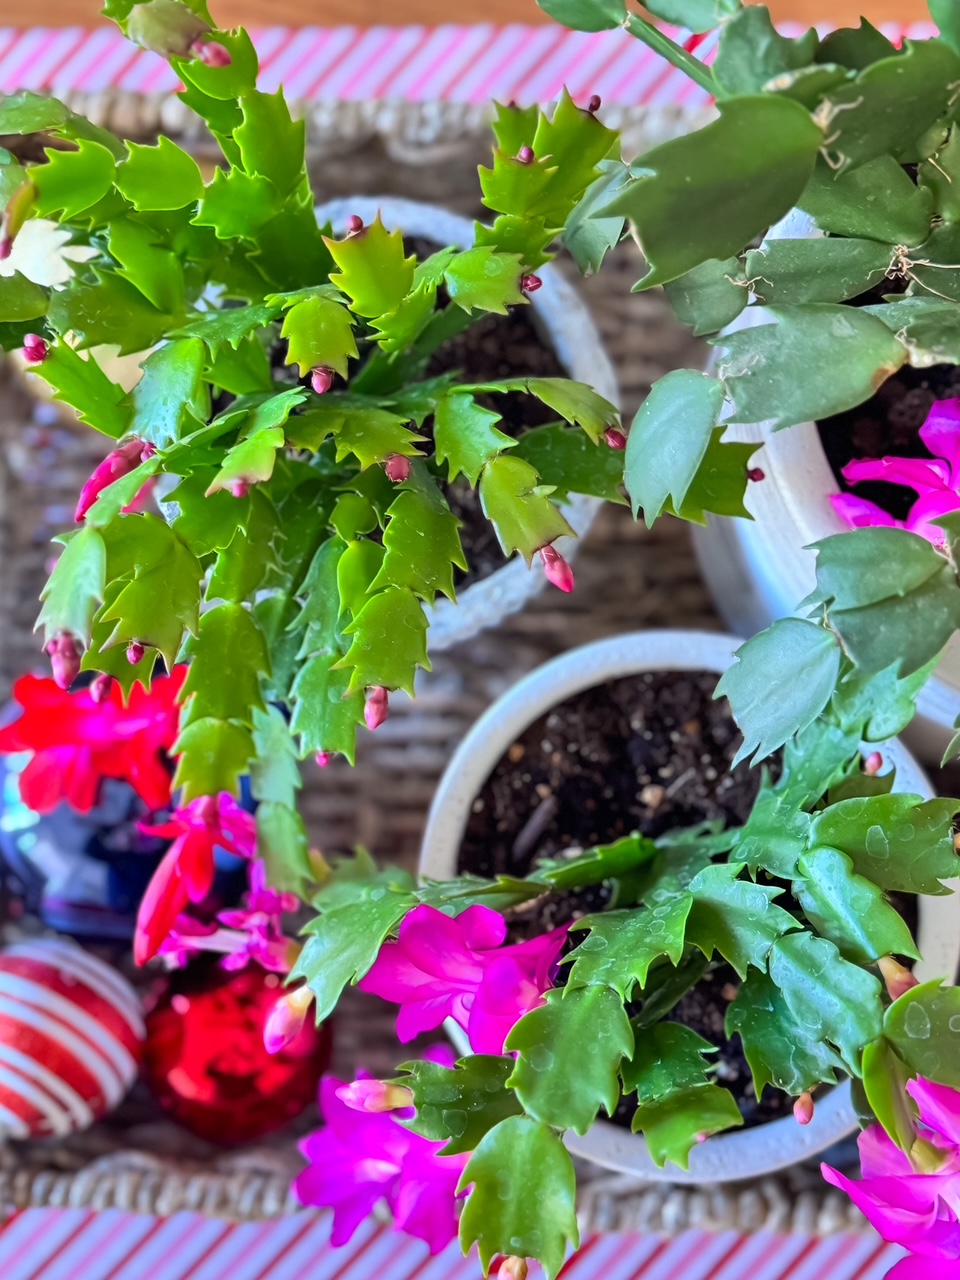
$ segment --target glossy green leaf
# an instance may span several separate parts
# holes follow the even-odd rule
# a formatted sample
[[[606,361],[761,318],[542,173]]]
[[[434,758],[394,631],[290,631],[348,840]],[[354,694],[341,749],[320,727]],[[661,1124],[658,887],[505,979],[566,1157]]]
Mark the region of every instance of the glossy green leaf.
[[[576,105],[568,91],[564,89],[552,114],[540,113],[532,144],[534,155],[547,161],[549,175],[541,196],[528,212],[547,217],[548,223],[558,228],[562,227],[575,203],[600,174],[600,163],[607,159],[619,159],[619,139],[615,132],[605,127],[596,115]]]
[[[476,488],[482,468],[505,449],[514,447],[517,442],[497,429],[495,424],[501,420],[501,415],[478,404],[470,393],[452,391],[437,400],[434,421],[434,436],[438,463],[447,464],[449,477],[452,481],[460,474],[464,474],[472,486]]]
[[[222,604],[205,612],[200,619],[197,636],[191,645],[191,659],[186,680],[180,694],[184,707],[181,717],[181,729],[198,719],[209,716],[222,720],[234,720],[252,727],[254,710],[266,710],[260,688],[260,672],[269,673],[269,659],[264,638],[251,612],[239,604]]]
[[[890,327],[905,346],[909,365],[915,368],[926,368],[941,364],[960,363],[960,309],[952,302],[926,294],[866,308]]]
[[[636,985],[645,986],[650,965],[660,956],[667,956],[675,966],[683,954],[686,923],[692,903],[691,894],[679,891],[674,897],[649,908],[605,912],[597,915],[588,915],[575,922],[573,929],[589,929],[590,933],[566,959],[572,963],[567,986],[572,989],[583,986],[606,985],[617,993],[622,1000],[629,1000]]]
[[[607,986],[595,985],[573,990],[553,990],[546,994],[545,1002],[522,1017],[507,1037],[505,1049],[518,1055],[508,1082],[528,1115],[555,1128],[586,1134],[601,1106],[612,1116],[620,1099],[619,1074],[621,1061],[633,1055],[634,1036],[620,996]]]
[[[895,954],[919,958],[909,929],[900,915],[885,899],[881,890],[869,880],[855,872],[852,859],[835,849],[816,846],[799,859],[800,878],[793,883],[793,892],[809,921],[819,934],[835,944],[844,958],[861,965],[873,963],[882,955]]]
[[[338,564],[337,580],[341,609],[353,616],[362,609],[371,593],[372,584],[383,564],[384,552],[383,546],[365,538],[349,542]]]
[[[46,290],[17,271],[12,275],[0,277],[0,317],[5,323],[33,320],[43,316],[47,310],[48,296]]]
[[[597,210],[608,205],[627,185],[630,180],[629,169],[619,161],[605,160],[600,163],[601,176],[594,180],[567,219],[562,238],[564,245],[573,257],[583,275],[592,274],[600,270],[606,254],[618,244],[623,234],[625,222],[623,215],[601,216]],[[524,264],[535,268],[537,261]]]
[[[846,651],[858,667],[867,672],[880,672],[896,663],[899,675],[907,676],[925,666],[940,652],[960,626],[960,588],[952,568],[944,564],[939,572],[913,591],[901,596],[894,596],[867,607],[846,610],[835,607],[830,610],[830,624],[840,637]]]
[[[642,509],[645,522],[651,527],[668,501],[681,506],[705,454],[722,409],[724,400],[722,384],[715,379],[691,370],[675,370],[658,380],[636,415],[627,441],[624,480],[635,518]]]
[[[418,666],[430,670],[426,647],[427,620],[420,602],[410,589],[399,587],[389,587],[371,598],[344,631],[351,639],[350,647],[340,664],[343,668],[351,668],[350,689],[355,690],[370,686],[385,686],[390,689],[402,689],[413,696],[415,672]]]
[[[945,142],[928,161],[924,161],[919,167],[918,182],[932,194],[934,210],[948,223],[955,224],[960,222],[960,131],[954,123]]]
[[[51,295],[47,321],[58,334],[73,334],[79,348],[116,344],[121,355],[144,351],[162,340],[170,318],[149,303],[142,293],[117,273],[94,267],[87,278],[74,277],[70,284]]]
[[[709,259],[725,259],[737,254],[755,237],[783,216],[796,202],[810,178],[823,135],[804,108],[789,99],[766,95],[747,97],[719,104],[720,119],[700,130],[660,146],[636,160],[631,168],[638,178],[602,212],[606,214],[625,214],[635,224],[650,270],[640,283],[643,289],[675,280]],[[677,208],[684,209],[684,217],[677,218]]]
[[[649,1028],[648,1032],[637,1039],[631,1061],[622,1067],[624,1093],[637,1093],[638,1102],[651,1102],[671,1092],[707,1084],[713,1069],[706,1057],[717,1052],[715,1047],[690,1028],[679,1022],[662,1022]]]
[[[185,83],[194,86],[203,94],[214,99],[228,101],[251,93],[255,87],[258,70],[258,59],[252,42],[247,32],[242,27],[231,31],[216,31],[216,41],[227,49],[231,57],[230,63],[222,67],[209,66],[197,58],[171,58],[171,65]]]
[[[521,1113],[522,1109],[515,1092],[507,1087],[507,1079],[515,1065],[509,1057],[476,1054],[459,1060],[452,1068],[435,1062],[418,1061],[402,1064],[400,1069],[407,1074],[397,1077],[395,1083],[410,1089],[414,1095],[415,1117],[404,1122],[415,1132],[433,1142],[445,1142],[441,1155],[463,1154],[474,1150],[485,1135],[502,1120]]]
[[[884,1036],[866,1046],[863,1053],[862,1080],[867,1100],[875,1115],[887,1133],[902,1150],[910,1151],[917,1136],[915,1117],[916,1108],[905,1087],[913,1075]]]
[[[750,5],[732,14],[722,25],[718,47],[712,70],[724,98],[760,93],[774,77],[806,67],[811,61],[819,43],[817,32],[812,29],[796,40],[780,35],[773,23],[768,9],[762,5]]]
[[[250,778],[252,795],[258,802],[268,802],[292,808],[296,805],[297,793],[302,784],[290,727],[282,711],[274,705],[253,710],[253,736],[256,754],[251,764]]]
[[[889,153],[897,155],[907,150],[932,125],[950,109],[955,84],[960,78],[960,58],[945,44],[935,41],[906,41],[902,52],[873,63],[862,70],[854,81],[829,91],[818,113],[826,132],[825,151],[833,168],[844,171]]]
[[[760,1098],[768,1083],[796,1097],[820,1083],[836,1083],[836,1072],[844,1069],[843,1061],[830,1045],[812,1033],[793,1016],[780,989],[766,974],[751,969],[726,1014],[726,1035],[738,1034],[753,1077],[756,1095]]]
[[[731,15],[736,15],[740,8],[741,0],[654,0],[644,6],[653,15],[667,22],[697,33],[703,33],[718,25]]]
[[[721,677],[715,695],[728,697],[735,718],[744,735],[744,741],[736,757],[737,762],[753,754],[755,762],[767,756],[816,719],[833,694],[840,668],[841,650],[832,632],[811,622],[791,618],[779,620],[737,649],[737,662]]]
[[[764,970],[773,941],[797,925],[795,919],[773,901],[783,890],[737,878],[745,866],[741,862],[707,866],[690,882],[689,891],[693,898],[686,930],[687,940],[697,946],[709,959],[718,951],[744,979],[750,966]]]
[[[239,794],[241,778],[247,773],[255,749],[249,727],[214,718],[205,718],[194,721],[182,731],[172,749],[172,754],[179,757],[173,783],[174,789],[181,789],[181,803],[185,804],[200,797],[224,792]]]
[[[913,988],[891,1004],[884,1014],[883,1033],[911,1072],[955,1089],[960,1087],[960,1055],[957,1051],[960,1040],[960,987],[940,986],[940,981],[931,981]]]
[[[59,212],[65,221],[74,218],[102,199],[112,189],[116,167],[114,156],[107,148],[96,142],[81,140],[76,151],[46,150],[47,163],[30,169],[30,178],[36,191],[35,210],[38,216],[46,217]]]
[[[371,587],[374,591],[389,586],[407,587],[432,604],[440,591],[450,599],[455,599],[453,568],[468,569],[458,531],[458,523],[436,485],[429,479],[419,488],[404,488],[388,511],[388,522],[383,535],[384,559],[380,570]]]
[[[824,237],[813,239],[781,239],[768,241],[759,249],[748,252],[745,261],[745,272],[759,303],[775,304],[835,303],[857,296],[880,284],[893,268],[895,256],[892,248],[872,240]]]
[[[763,87],[766,92],[775,93],[791,98],[812,111],[827,93],[837,86],[853,78],[853,73],[848,69],[837,64],[813,65],[778,74]]]
[[[129,428],[132,433],[162,449],[179,439],[184,432],[195,429],[200,422],[205,422],[209,412],[209,394],[203,380],[205,350],[199,337],[171,340],[149,355],[142,364],[143,375],[131,394],[133,413]]]
[[[484,1136],[463,1172],[457,1191],[472,1188],[461,1213],[459,1235],[464,1254],[476,1243],[485,1274],[494,1255],[511,1255],[539,1259],[548,1280],[555,1280],[564,1262],[568,1244],[576,1248],[579,1242],[575,1203],[576,1177],[571,1159],[558,1136],[548,1127],[525,1116],[512,1116],[500,1122]]]
[[[361,231],[339,241],[325,237],[325,242],[339,270],[332,280],[351,301],[351,309],[363,317],[377,317],[394,311],[412,287],[416,261],[415,257],[405,257],[401,231],[386,231],[378,213],[376,220]]]
[[[725,426],[712,431],[705,453],[680,507],[676,510],[670,502],[665,509],[686,521],[707,525],[709,513],[723,516],[751,518],[744,504],[748,465],[757,445],[724,441]]]
[[[718,338],[715,343],[726,350],[718,364],[718,374],[734,406],[731,423],[770,423],[774,430],[827,417],[862,403],[906,361],[906,349],[890,330],[875,317],[848,306],[817,304],[804,306],[785,306],[767,309],[775,323],[747,329]],[[817,367],[818,377],[808,377],[810,367]]]
[[[582,428],[594,443],[598,443],[605,430],[620,425],[619,413],[616,407],[587,384],[570,379],[549,377],[522,379],[517,381],[517,389],[525,390],[540,400],[570,424]],[[496,390],[496,385],[492,384],[491,389]]]
[[[122,195],[139,211],[149,211],[179,209],[199,201],[203,194],[203,180],[196,161],[166,136],[161,134],[155,147],[127,142],[128,159],[116,169],[116,184]]]
[[[479,486],[480,499],[484,515],[493,523],[502,548],[507,556],[518,550],[529,563],[534,553],[560,536],[571,535],[573,530],[559,510],[541,490],[538,476],[532,467],[521,459],[501,454],[485,464],[481,474]]]
[[[352,765],[355,759],[356,731],[364,720],[364,698],[361,691],[350,692],[350,671],[333,669],[339,654],[321,653],[308,659],[299,670],[292,688],[293,712],[290,730],[298,736],[301,757],[321,752],[343,754]]]
[[[931,15],[945,41],[956,53],[960,54],[960,14],[951,0],[928,0],[928,7]]]
[[[635,832],[610,843],[594,847],[574,856],[538,860],[536,871],[531,873],[528,878],[562,891],[568,891],[627,876],[650,863],[657,855],[657,845]]]
[[[352,317],[345,307],[327,298],[316,296],[298,303],[286,311],[280,336],[288,341],[286,364],[297,364],[302,378],[317,366],[329,366],[346,379],[349,358],[357,358],[358,352],[352,328]]]
[[[865,18],[861,18],[859,28],[842,27],[826,35],[817,54],[818,61],[839,63],[855,70],[861,70],[875,62],[891,57],[897,52],[895,46]]]
[[[772,947],[769,960],[769,976],[782,993],[790,1014],[815,1040],[828,1042],[838,1050],[851,1074],[860,1075],[860,1057],[863,1047],[880,1034],[882,1022],[881,984],[873,975],[843,959],[833,943],[805,932],[795,932],[779,938]]]
[[[837,174],[821,161],[798,202],[800,207],[814,218],[822,231],[835,235],[866,238],[892,245],[917,245],[926,240],[930,230],[933,202],[927,189],[916,185],[892,156],[882,155],[853,171]]]
[[[521,262],[519,255],[499,252],[489,247],[481,247],[468,250],[455,256],[448,266],[444,277],[451,300],[468,312],[478,310],[506,315],[508,306],[522,303],[526,300],[520,288]]]
[[[234,139],[239,149],[246,174],[266,178],[283,197],[289,195],[304,176],[305,138],[305,121],[292,119],[281,87],[273,95],[257,92],[246,93],[240,102],[244,122],[235,130]]]
[[[892,597],[905,597],[929,583],[941,571],[943,560],[928,541],[904,530],[878,527],[861,529],[830,537],[811,545],[817,556],[817,588],[807,600],[812,604],[822,603],[845,610],[881,603]]]
[[[236,485],[248,485],[268,481],[272,475],[278,451],[285,445],[283,427],[267,427],[259,430],[241,440],[227,451],[223,465],[211,483],[207,491],[209,495],[221,490],[231,491]]]
[[[372,407],[349,409],[343,414],[342,422],[335,430],[338,463],[350,454],[354,455],[364,469],[395,454],[410,457],[418,456],[418,444],[425,438],[410,430],[404,417],[385,409]],[[297,419],[292,424],[287,437],[293,439],[293,430],[302,431],[302,419]],[[308,410],[302,418],[308,418],[317,411]]]
[[[434,314],[436,303],[436,286],[432,284],[420,285],[404,298],[396,310],[378,318],[374,322],[376,337],[385,353],[392,354],[403,352],[419,337]]]
[[[86,526],[69,537],[41,594],[42,607],[36,626],[44,628],[44,641],[49,642],[58,632],[70,632],[82,643],[88,643],[91,637],[94,617],[104,598],[106,566],[106,552],[102,536],[93,526]]]
[[[256,815],[257,857],[264,860],[267,883],[279,892],[291,892],[303,895],[305,885],[313,879],[313,869],[311,865],[307,832],[302,818],[295,808],[273,801],[263,801],[258,804]]]
[[[280,208],[280,197],[275,187],[266,178],[248,175],[237,167],[226,172],[218,168],[211,183],[206,187],[197,213],[193,220],[195,225],[212,228],[220,240],[230,240],[236,237],[253,238],[269,222],[277,216]]]
[[[131,472],[112,483],[102,490],[93,505],[87,512],[84,519],[86,524],[97,526],[103,526],[111,523],[115,517],[136,500],[146,482],[161,470],[161,459],[156,456],[140,464]]]
[[[810,837],[812,845],[825,845],[842,852],[852,860],[855,872],[886,891],[941,895],[948,892],[940,882],[960,875],[960,860],[953,845],[953,819],[959,808],[956,801],[943,798],[922,802],[918,796],[896,794],[850,799],[832,805],[813,818]]]
[[[625,0],[537,0],[538,6],[551,17],[562,25],[575,30],[586,32],[596,32],[616,28],[622,25],[627,15]]]
[[[107,237],[110,254],[117,261],[116,275],[132,284],[162,314],[173,316],[182,314],[185,303],[185,282],[182,264],[172,251],[159,246],[157,234],[147,226],[129,218],[118,218],[109,223]]]
[[[604,442],[593,444],[583,431],[560,424],[553,424],[525,432],[516,443],[515,456],[530,464],[537,472],[542,483],[553,487],[555,499],[563,502],[571,493],[584,494],[623,504],[624,452],[608,447]]]
[[[800,856],[808,846],[810,817],[798,807],[794,796],[784,789],[771,787],[765,773],[759,793],[747,821],[738,833],[735,846],[737,860],[745,863],[753,876],[762,869],[781,879],[792,879],[796,874]],[[822,788],[815,798],[819,799],[823,792]]]
[[[267,355],[255,332],[251,332],[233,347],[228,343],[218,348],[206,365],[203,378],[211,385],[229,393],[240,396],[266,391],[272,387],[272,373]]]
[[[724,260],[710,259],[664,286],[665,293],[678,319],[691,327],[695,336],[704,336],[715,333],[733,321],[748,304],[749,296],[744,273],[738,258],[732,257]]]
[[[376,886],[363,892],[358,901],[332,909],[324,910],[305,927],[306,942],[291,976],[304,978],[316,997],[316,1021],[322,1022],[333,1012],[345,987],[358,981],[370,970],[384,941],[397,927],[415,901],[410,893],[395,891]]]

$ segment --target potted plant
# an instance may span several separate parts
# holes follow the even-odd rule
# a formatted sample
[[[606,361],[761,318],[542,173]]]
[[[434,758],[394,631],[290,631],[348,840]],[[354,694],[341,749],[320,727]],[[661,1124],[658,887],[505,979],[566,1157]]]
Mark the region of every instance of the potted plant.
[[[206,184],[193,159],[165,137],[155,147],[124,143],[54,100],[23,92],[0,103],[0,132],[49,137],[43,163],[21,164],[8,151],[0,154],[0,256],[16,264],[19,238],[34,217],[54,219],[75,269],[51,288],[16,271],[0,278],[0,339],[114,448],[81,492],[73,528],[44,591],[40,622],[56,680],[67,688],[81,670],[98,673],[96,697],[150,683],[156,665],[186,659],[174,783],[184,808],[237,790],[241,776],[252,777],[260,847],[278,889],[302,889],[311,877],[305,832],[296,809],[296,758],[353,757],[357,727],[382,723],[394,688],[412,692],[417,668],[427,667],[428,610],[468,566],[449,498],[456,483],[508,556],[538,557],[549,580],[571,590],[573,571],[554,543],[574,532],[560,505],[571,493],[600,497],[617,493],[625,444],[614,405],[585,383],[558,376],[462,379],[453,368],[433,374],[431,362],[479,319],[526,306],[581,195],[617,151],[617,136],[566,95],[550,118],[535,109],[501,109],[493,165],[480,174],[492,226],[475,225],[465,247],[443,246],[420,261],[380,216],[351,215],[338,236],[317,223],[304,154],[304,125],[292,119],[282,96],[256,90],[257,57],[246,31],[215,32],[203,0],[153,0],[108,8],[134,42],[168,56],[185,85],[183,95],[221,142],[225,163]],[[187,892],[178,872],[147,895],[140,941],[143,957],[159,946],[174,901]],[[96,354],[103,345],[144,354],[137,384],[127,393],[102,370]],[[515,438],[503,428],[515,397],[537,400],[548,422]],[[174,477],[170,522],[138,508],[159,478]],[[553,310],[568,295],[552,282]]]
[[[324,1017],[349,981],[399,1004],[398,1034],[404,1042],[450,1018],[456,1047],[470,1055],[453,1066],[413,1063],[391,1082],[359,1080],[328,1100],[345,1148],[312,1202],[336,1205],[341,1188],[357,1178],[374,1200],[376,1189],[348,1154],[349,1107],[364,1125],[372,1113],[432,1143],[440,1181],[454,1194],[446,1157],[458,1162],[461,1243],[478,1242],[485,1266],[494,1254],[537,1257],[554,1276],[572,1237],[573,1152],[641,1176],[705,1182],[759,1175],[819,1151],[855,1127],[860,1114],[886,1120],[907,1078],[919,1071],[944,1084],[954,1080],[951,1017],[960,1022],[960,991],[950,986],[960,950],[956,873],[953,823],[960,801],[934,798],[909,753],[887,738],[909,718],[916,689],[884,677],[863,680],[849,662],[825,712],[791,741],[763,777],[749,770],[722,693],[739,694],[734,639],[697,633],[652,632],[600,642],[555,659],[522,681],[484,716],[456,754],[438,792],[424,842],[421,880],[347,861],[335,868],[315,899],[318,912],[295,970]],[[914,938],[889,894],[916,895],[920,910]],[[916,1036],[921,1007],[903,1028],[901,996],[938,1011]],[[621,1125],[597,1122],[602,1109]]]

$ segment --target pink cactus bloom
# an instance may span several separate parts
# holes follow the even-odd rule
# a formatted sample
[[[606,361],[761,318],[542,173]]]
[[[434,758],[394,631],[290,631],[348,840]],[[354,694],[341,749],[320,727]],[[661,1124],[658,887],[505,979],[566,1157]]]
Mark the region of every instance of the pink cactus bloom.
[[[919,1108],[919,1135],[942,1160],[935,1173],[918,1173],[907,1154],[900,1150],[877,1123],[859,1135],[862,1179],[855,1182],[826,1164],[820,1166],[826,1180],[846,1193],[886,1241],[904,1246],[917,1256],[898,1263],[889,1276],[902,1280],[960,1279],[960,1092],[920,1077],[907,1083],[907,1089]]]
[[[352,1109],[336,1095],[344,1082],[327,1076],[321,1084],[320,1102],[325,1128],[308,1136],[299,1147],[310,1164],[294,1181],[293,1191],[302,1204],[333,1208],[334,1221],[331,1239],[334,1246],[345,1245],[379,1202],[385,1201],[393,1215],[396,1228],[426,1242],[433,1254],[440,1252],[457,1236],[456,1189],[468,1155],[439,1156],[443,1143],[432,1142],[410,1131],[390,1113],[371,1114]]]
[[[915,491],[917,498],[905,521],[897,520],[872,501],[848,493],[831,495],[830,500],[838,516],[852,528],[880,526],[902,528],[915,533],[942,549],[946,541],[945,531],[930,522],[960,509],[960,398],[935,402],[919,434],[922,441],[934,456],[930,459],[891,457],[852,460],[843,470],[844,479],[850,484],[880,480],[905,486]]]
[[[573,592],[575,585],[575,580],[573,571],[568,561],[551,545],[545,545],[539,552],[545,575],[550,582],[560,590],[566,593]]]
[[[436,1028],[450,1016],[467,1032],[474,1052],[501,1055],[508,1033],[522,1016],[542,1003],[544,993],[553,985],[556,965],[566,939],[567,925],[521,944],[503,947],[507,924],[496,911],[475,904],[454,919],[426,904],[412,910],[401,924],[397,941],[384,943],[373,967],[359,985],[362,989],[401,1005],[397,1023],[397,1035],[404,1044],[423,1032]]]
[[[138,438],[134,438],[114,450],[98,465],[82,488],[75,513],[75,521],[79,523],[83,522],[87,513],[94,504],[102,491],[137,468],[142,462],[156,453],[154,446]]]

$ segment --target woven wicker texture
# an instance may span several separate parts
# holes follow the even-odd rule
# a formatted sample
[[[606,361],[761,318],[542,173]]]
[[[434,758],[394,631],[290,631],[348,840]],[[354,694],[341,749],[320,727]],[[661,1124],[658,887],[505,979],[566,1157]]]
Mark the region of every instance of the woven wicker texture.
[[[375,735],[363,734],[354,770],[338,762],[323,771],[306,767],[303,806],[313,841],[327,853],[363,843],[380,857],[414,867],[426,813],[437,780],[459,739],[488,704],[524,673],[567,648],[616,633],[646,627],[718,628],[684,525],[665,517],[652,532],[634,523],[626,508],[608,508],[600,515],[576,562],[577,590],[569,597],[551,589],[502,626],[440,656],[419,681],[417,701],[393,697],[391,717]],[[287,1187],[299,1160],[290,1133],[257,1148],[223,1153],[162,1119],[137,1088],[110,1120],[67,1141],[23,1144],[0,1149],[0,1204],[114,1207],[164,1214],[187,1208],[241,1220],[276,1216],[296,1209]],[[4,696],[16,674],[38,666],[39,646],[32,630],[51,532],[68,526],[78,487],[105,449],[97,439],[32,401],[18,372],[0,369],[0,595],[0,680]],[[487,154],[480,113],[465,108],[392,111],[388,103],[380,114],[352,107],[311,126],[316,191],[323,197],[380,191],[432,200],[479,216],[475,164]],[[584,1229],[677,1232],[690,1228],[831,1232],[865,1225],[846,1200],[806,1168],[758,1183],[707,1189],[653,1186],[583,1167],[581,1207]],[[629,241],[599,275],[580,284],[618,369],[625,415],[632,415],[655,379],[672,368],[703,361],[703,347],[677,325],[660,293],[629,293],[641,265]],[[337,1015],[335,1069],[348,1076],[358,1064],[383,1075],[405,1056],[395,1039],[393,1009],[351,990]],[[161,127],[181,135],[180,104],[114,99],[84,104],[123,133],[143,137]],[[641,139],[642,119],[632,120],[632,150],[664,134],[663,113],[650,120],[651,137]],[[186,136],[200,156],[210,152],[205,139]],[[299,1134],[316,1122],[309,1114],[295,1126]]]

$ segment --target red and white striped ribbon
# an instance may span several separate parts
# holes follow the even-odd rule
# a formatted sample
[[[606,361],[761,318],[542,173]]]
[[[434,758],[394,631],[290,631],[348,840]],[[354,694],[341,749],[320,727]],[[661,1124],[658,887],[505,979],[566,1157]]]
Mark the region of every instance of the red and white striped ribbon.
[[[262,63],[261,88],[271,93],[282,83],[289,100],[349,100],[394,99],[480,103],[495,99],[523,104],[555,100],[564,84],[577,99],[599,93],[607,103],[625,106],[682,104],[694,109],[707,104],[705,92],[643,45],[618,30],[589,34],[570,32],[556,25],[446,25],[435,27],[264,28],[251,32]],[[16,29],[0,27],[0,93],[28,89],[58,94],[114,88],[143,93],[173,92],[178,78],[162,58],[135,48],[113,28]],[[882,24],[883,31],[894,40],[931,34],[931,26]],[[710,61],[715,37],[709,36],[696,47],[697,56]],[[784,24],[784,34],[799,34],[797,24]]]
[[[431,1259],[423,1243],[367,1221],[344,1249],[330,1248],[328,1214],[301,1213],[285,1219],[237,1225],[184,1212],[167,1219],[109,1211],[28,1209],[14,1216],[0,1232],[0,1275],[5,1280],[303,1280],[480,1280],[481,1270],[476,1255],[463,1259],[456,1244]],[[672,1240],[625,1234],[590,1237],[562,1270],[561,1280],[741,1280],[882,1280],[903,1251],[870,1234],[840,1235],[822,1239],[793,1235],[688,1232]],[[530,1277],[542,1280],[540,1268],[534,1267]]]

